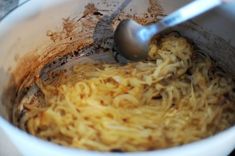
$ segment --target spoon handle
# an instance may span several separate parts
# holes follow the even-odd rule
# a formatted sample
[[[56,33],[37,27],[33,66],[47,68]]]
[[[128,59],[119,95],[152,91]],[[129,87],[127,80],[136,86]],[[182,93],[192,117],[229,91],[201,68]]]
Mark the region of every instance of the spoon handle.
[[[164,29],[167,27],[170,27],[175,26],[181,23],[197,16],[209,10],[218,6],[222,3],[226,1],[224,0],[194,0],[194,1],[185,6],[170,14],[159,22],[158,24],[160,24],[163,30]]]

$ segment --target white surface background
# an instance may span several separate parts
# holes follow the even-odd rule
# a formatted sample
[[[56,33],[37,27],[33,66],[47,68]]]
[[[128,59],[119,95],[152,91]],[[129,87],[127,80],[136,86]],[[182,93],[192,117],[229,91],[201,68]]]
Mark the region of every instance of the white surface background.
[[[11,143],[9,139],[1,129],[0,130],[0,156],[21,156],[21,155],[18,151],[14,144],[12,143]],[[17,0],[10,0],[12,1],[8,0],[0,0],[0,15],[3,16],[9,11],[13,9],[13,8],[17,6],[15,6],[17,2],[14,1],[19,1]],[[19,0],[20,1],[18,3],[19,5],[27,1],[28,0]]]
[[[21,155],[16,148],[9,140],[9,139],[1,129],[0,130],[0,156],[21,156]]]

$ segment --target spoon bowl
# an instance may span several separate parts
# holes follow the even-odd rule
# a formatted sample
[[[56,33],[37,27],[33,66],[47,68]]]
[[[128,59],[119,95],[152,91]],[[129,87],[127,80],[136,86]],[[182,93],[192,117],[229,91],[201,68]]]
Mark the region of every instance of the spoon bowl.
[[[122,55],[126,58],[132,60],[137,61],[147,57],[147,55],[149,40],[150,40],[152,36],[146,36],[140,35],[142,30],[144,29],[144,26],[143,26],[132,20],[128,19],[122,21],[117,28],[114,35],[114,39],[117,47],[121,55]]]
[[[192,2],[174,12],[167,16],[156,24],[152,24],[145,26],[143,26],[132,20],[129,19],[121,21],[117,28],[114,34],[114,40],[116,44],[118,50],[121,55],[130,60],[137,61],[146,59],[148,55],[148,47],[151,40],[153,36],[157,34],[170,27],[172,27],[184,22],[197,16],[209,10],[218,6],[224,2],[226,1],[222,0],[211,0],[207,1],[203,0],[196,0]]]

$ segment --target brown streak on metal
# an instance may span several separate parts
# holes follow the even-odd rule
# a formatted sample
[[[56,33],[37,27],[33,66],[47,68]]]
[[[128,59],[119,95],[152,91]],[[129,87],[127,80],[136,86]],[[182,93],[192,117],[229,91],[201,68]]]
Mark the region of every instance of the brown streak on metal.
[[[97,22],[99,21],[100,17],[92,14],[98,10],[93,3],[90,3],[85,6],[85,10],[83,13],[83,18],[80,20],[76,20],[76,18],[72,18],[70,17],[63,19],[62,24],[62,30],[54,31],[48,30],[47,35],[52,41],[51,45],[47,48],[40,55],[34,51],[29,52],[28,54],[22,57],[18,60],[18,64],[16,69],[12,73],[15,78],[17,84],[21,83],[26,75],[34,75],[34,77],[38,77],[38,74],[44,65],[51,61],[56,57],[65,55],[73,51],[77,51],[82,48],[92,43],[93,42],[92,35]],[[153,22],[153,18],[148,19],[144,16],[128,15],[120,12],[119,19],[132,18],[136,20],[141,24],[145,24]],[[160,5],[153,0],[149,0],[150,7],[149,5],[148,13],[154,16],[162,15],[163,11]],[[77,39],[86,35],[86,38],[79,40]],[[84,25],[85,27],[80,28]],[[116,24],[112,26],[115,27]],[[67,40],[70,38],[70,41]]]
[[[46,34],[51,41],[50,45],[44,49],[39,48],[29,52],[18,60],[16,68],[12,72],[12,80],[9,85],[16,94],[17,95],[10,97],[12,98],[16,96],[16,100],[12,103],[17,104],[20,99],[24,93],[24,89],[31,86],[40,76],[40,73],[44,66],[54,61],[55,58],[62,57],[71,53],[75,51],[79,53],[81,49],[82,49],[88,46],[95,46],[95,51],[99,52],[98,48],[103,46],[103,49],[107,49],[107,43],[109,47],[109,43],[113,43],[113,39],[110,32],[106,32],[105,25],[103,25],[104,29],[101,29],[105,32],[99,32],[104,34],[109,33],[110,34],[105,35],[107,38],[102,39],[100,43],[99,41],[97,46],[94,41],[93,34],[98,22],[105,16],[105,11],[99,10],[103,15],[93,15],[94,12],[98,11],[94,4],[89,3],[85,8],[85,10],[81,18],[75,17],[73,18],[69,17],[62,20],[62,25],[61,29],[57,30],[48,30]],[[152,23],[156,20],[155,16],[156,17],[162,13],[161,8],[159,12],[159,5],[157,5],[157,9],[153,7],[150,7],[149,12],[150,15],[148,19],[144,14],[143,16],[129,15],[122,12],[112,21],[111,25],[114,29],[120,21],[127,18],[131,18],[142,24]],[[110,47],[112,51],[112,47]]]
[[[156,18],[157,21],[158,17],[159,16],[165,16],[164,13],[163,9],[159,3],[155,0],[149,0],[149,2],[148,13],[149,13],[151,17]]]

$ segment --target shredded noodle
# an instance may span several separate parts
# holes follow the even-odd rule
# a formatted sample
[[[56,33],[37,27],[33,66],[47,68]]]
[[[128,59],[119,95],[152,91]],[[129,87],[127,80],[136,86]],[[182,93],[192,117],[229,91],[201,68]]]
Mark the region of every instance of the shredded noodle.
[[[169,34],[153,42],[150,46],[149,55],[151,60],[144,62],[137,62],[124,65],[101,63],[93,63],[76,65],[71,69],[72,73],[69,77],[61,77],[56,84],[48,84],[46,85],[42,82],[37,82],[44,95],[44,106],[42,107],[40,103],[21,103],[21,106],[24,110],[24,114],[19,120],[19,126],[34,135],[61,145],[91,150],[104,151],[123,151],[123,152],[151,150],[170,147],[188,143],[210,136],[229,127],[235,123],[234,87],[234,83],[231,78],[224,76],[223,72],[216,68],[209,57],[197,53],[193,50],[192,46],[185,38],[173,34]]]

